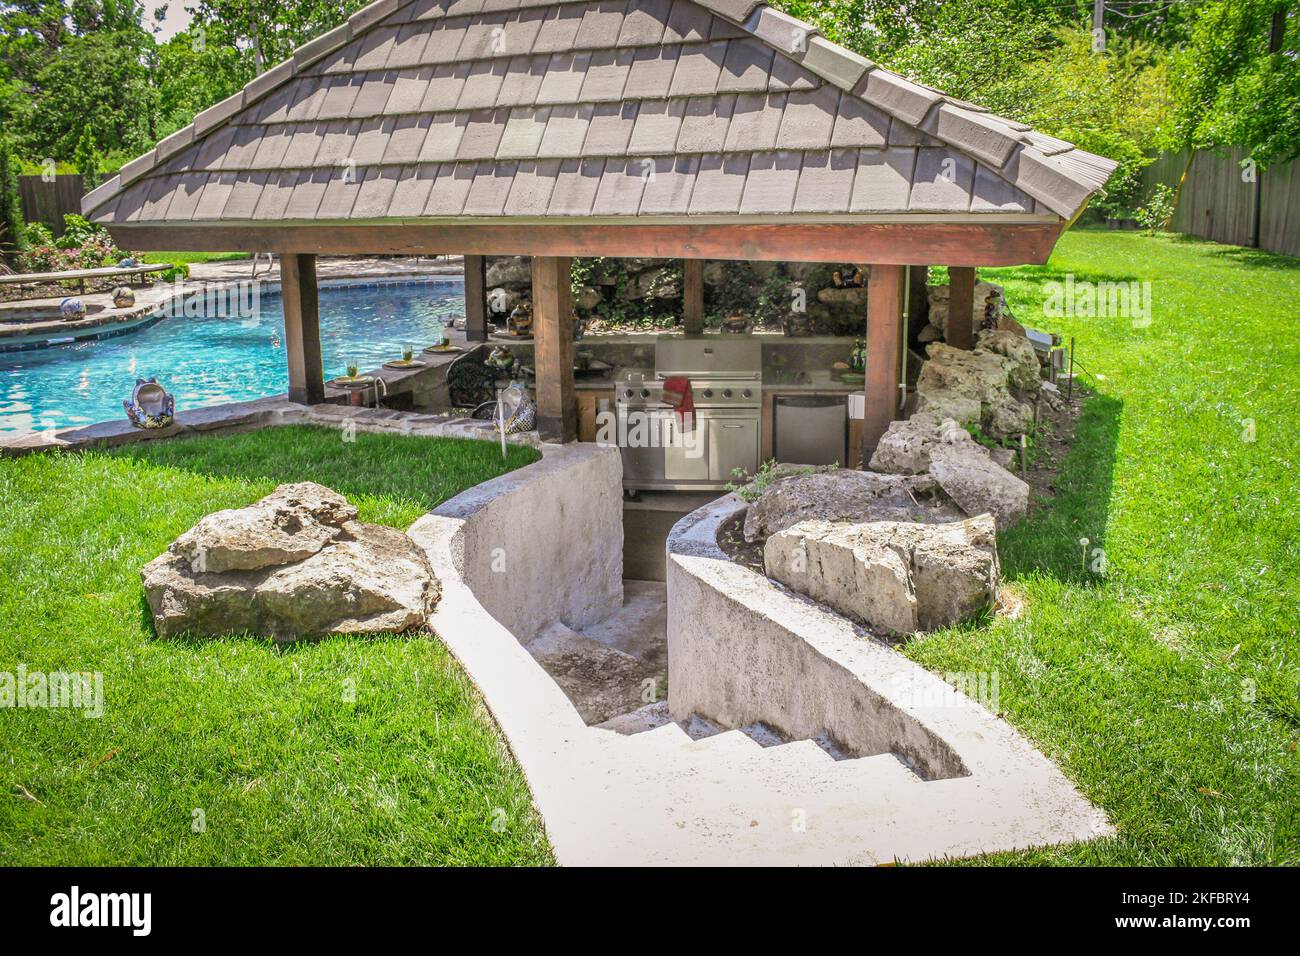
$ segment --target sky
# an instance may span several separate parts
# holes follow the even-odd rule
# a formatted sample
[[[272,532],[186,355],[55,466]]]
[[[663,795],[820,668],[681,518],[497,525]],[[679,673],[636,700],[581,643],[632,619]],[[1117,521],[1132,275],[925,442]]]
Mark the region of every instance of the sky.
[[[191,20],[191,15],[185,8],[185,0],[170,0],[165,5],[167,9],[161,32],[155,34],[157,42],[161,43],[165,42],[173,36],[187,28]],[[155,15],[157,8],[165,4],[154,2],[146,2],[146,16],[150,25],[156,25]]]

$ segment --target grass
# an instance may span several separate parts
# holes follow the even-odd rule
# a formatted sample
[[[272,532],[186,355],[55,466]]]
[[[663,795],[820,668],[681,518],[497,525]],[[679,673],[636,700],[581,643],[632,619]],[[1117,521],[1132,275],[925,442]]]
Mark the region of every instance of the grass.
[[[250,503],[283,481],[312,480],[337,488],[358,506],[362,520],[402,527],[451,494],[537,458],[532,450],[513,446],[507,463],[491,443],[365,434],[346,444],[335,429],[292,427],[239,435],[150,443],[109,453],[45,454],[0,463],[0,671],[95,671],[103,673],[104,715],[95,720],[69,710],[0,709],[0,865],[217,864],[543,864],[552,858],[527,788],[472,686],[439,641],[422,636],[338,637],[281,648],[255,637],[162,641],[153,636],[138,570],[206,512]]]
[[[1300,647],[1296,617],[1300,602],[1300,481],[1294,463],[1300,420],[1296,302],[1300,302],[1300,260],[1173,237],[1075,229],[1064,236],[1047,266],[981,271],[981,277],[1003,284],[1014,313],[1027,324],[1072,335],[1097,392],[1083,412],[1076,444],[1064,463],[1055,504],[1000,538],[1004,577],[1028,602],[1022,618],[940,632],[909,646],[908,654],[934,671],[997,673],[1001,709],[1009,721],[1033,738],[1110,817],[1119,835],[1092,844],[986,858],[980,862],[1140,865],[1300,864]],[[1136,329],[1129,318],[1044,318],[1045,285],[1071,274],[1078,281],[1150,281],[1153,307],[1150,327]],[[1087,567],[1080,538],[1089,538]]]
[[[143,263],[152,264],[170,263],[176,265],[240,260],[249,258],[248,253],[236,252],[144,252],[137,256]]]

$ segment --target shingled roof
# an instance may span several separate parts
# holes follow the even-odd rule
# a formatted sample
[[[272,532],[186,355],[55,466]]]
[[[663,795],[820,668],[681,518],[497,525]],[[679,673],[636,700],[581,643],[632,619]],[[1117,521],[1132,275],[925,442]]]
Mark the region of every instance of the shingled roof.
[[[924,216],[930,220],[1071,221],[1103,184],[1116,164],[903,78],[823,39],[813,28],[755,0],[378,0],[209,110],[84,198],[83,209],[93,221],[109,224],[371,223],[388,221],[593,219],[671,221],[700,217],[762,220]]]

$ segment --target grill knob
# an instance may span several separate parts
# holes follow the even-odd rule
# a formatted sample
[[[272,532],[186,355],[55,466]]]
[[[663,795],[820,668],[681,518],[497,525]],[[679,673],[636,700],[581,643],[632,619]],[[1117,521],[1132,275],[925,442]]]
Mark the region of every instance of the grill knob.
[[[752,397],[752,391],[749,389],[745,389],[742,394],[742,398],[743,397],[747,399]]]
[[[642,389],[640,392],[640,398],[648,398],[651,394],[648,389]]]
[[[733,393],[731,389],[725,389],[723,392],[723,398],[729,399],[732,397]]]
[[[632,389],[627,389],[624,394],[625,398],[629,399],[633,397],[634,393]]]
[[[704,398],[708,399],[713,397],[713,393],[712,389],[707,389],[707,388],[703,390],[702,394]]]

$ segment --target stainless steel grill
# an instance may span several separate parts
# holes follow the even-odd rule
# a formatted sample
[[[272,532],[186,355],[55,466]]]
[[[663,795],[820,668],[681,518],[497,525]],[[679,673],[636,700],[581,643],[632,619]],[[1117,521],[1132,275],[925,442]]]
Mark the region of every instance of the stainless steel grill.
[[[626,370],[617,378],[616,391],[619,442],[624,459],[624,485],[629,488],[703,489],[721,488],[734,479],[736,468],[752,474],[758,467],[762,395],[760,342],[748,337],[709,336],[661,339],[656,343],[655,370]],[[695,417],[688,428],[663,400],[663,381],[681,375],[691,380]]]

